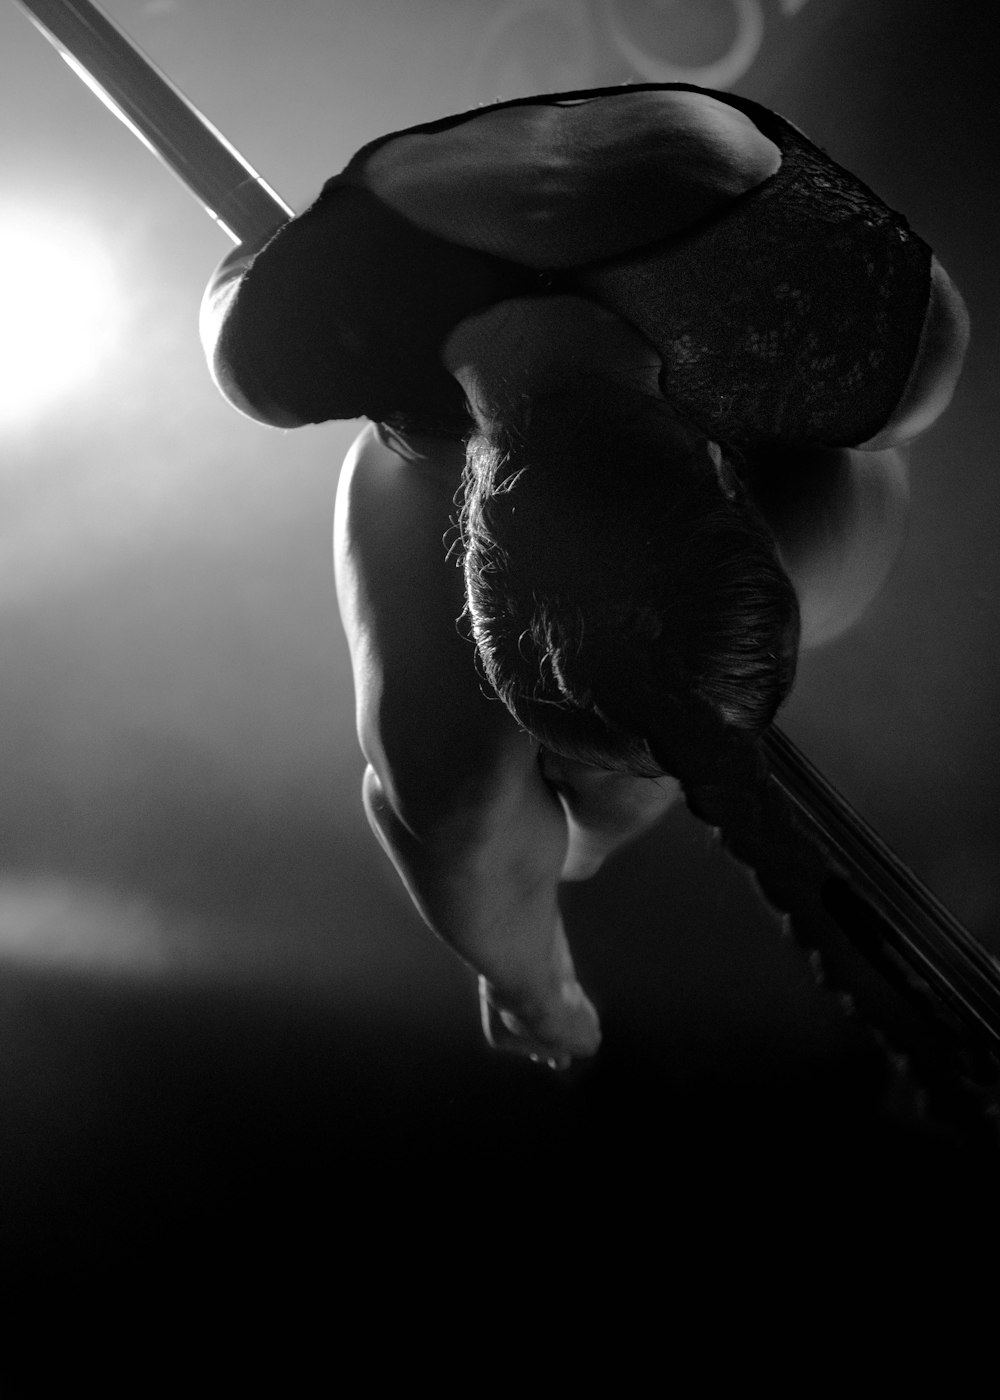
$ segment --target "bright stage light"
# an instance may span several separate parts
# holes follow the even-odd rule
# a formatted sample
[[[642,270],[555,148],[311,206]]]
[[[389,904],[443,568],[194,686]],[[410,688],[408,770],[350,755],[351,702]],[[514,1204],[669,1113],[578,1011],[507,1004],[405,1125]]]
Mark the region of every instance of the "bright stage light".
[[[121,337],[123,298],[111,259],[96,233],[62,218],[57,210],[0,209],[0,428],[29,426],[68,396],[83,390],[94,381]]]

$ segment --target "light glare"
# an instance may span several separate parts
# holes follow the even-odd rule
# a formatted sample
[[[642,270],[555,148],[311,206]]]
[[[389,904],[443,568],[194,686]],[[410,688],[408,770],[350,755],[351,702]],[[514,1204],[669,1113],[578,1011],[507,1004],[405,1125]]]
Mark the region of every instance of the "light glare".
[[[0,342],[0,427],[29,425],[66,396],[92,384],[121,335],[123,299],[110,257],[94,232],[67,222],[58,212],[0,210],[0,305],[3,309],[3,336]]]

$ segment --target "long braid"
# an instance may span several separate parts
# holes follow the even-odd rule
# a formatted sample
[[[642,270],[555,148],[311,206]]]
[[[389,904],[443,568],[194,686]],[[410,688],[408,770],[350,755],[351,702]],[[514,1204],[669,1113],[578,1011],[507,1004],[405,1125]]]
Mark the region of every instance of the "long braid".
[[[461,527],[469,616],[485,676],[517,720],[547,747],[595,766],[678,778],[692,814],[717,831],[730,854],[751,868],[767,901],[791,918],[799,942],[821,954],[827,981],[854,999],[863,1018],[910,1055],[923,1083],[933,1082],[947,1118],[964,1068],[943,1039],[937,1011],[892,962],[890,929],[858,897],[834,854],[772,773],[760,739],[792,682],[798,632],[798,605],[769,533],[727,459],[664,406],[616,385],[589,383],[578,391],[531,401],[529,415],[498,432],[470,439]],[[611,469],[620,458],[629,468],[620,478]]]
[[[892,918],[857,886],[848,867],[811,822],[808,826],[769,763],[762,741],[705,748],[691,735],[683,758],[673,760],[690,812],[718,832],[726,851],[752,870],[762,894],[773,908],[787,916],[797,943],[810,954],[821,983],[838,996],[844,1009],[870,1029],[889,1052],[897,1070],[904,1070],[915,1109],[923,1110],[938,1128],[948,1128],[965,1145],[994,1159],[998,1145],[998,1066],[991,1048],[973,1037],[910,963],[900,960]]]

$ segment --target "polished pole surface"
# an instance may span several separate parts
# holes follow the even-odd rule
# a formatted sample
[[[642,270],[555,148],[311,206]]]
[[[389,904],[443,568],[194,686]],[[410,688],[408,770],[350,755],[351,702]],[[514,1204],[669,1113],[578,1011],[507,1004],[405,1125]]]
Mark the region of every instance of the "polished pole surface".
[[[210,215],[236,243],[256,241],[292,217],[293,211],[236,150],[91,0],[15,0],[83,80],[175,174],[199,200]]]

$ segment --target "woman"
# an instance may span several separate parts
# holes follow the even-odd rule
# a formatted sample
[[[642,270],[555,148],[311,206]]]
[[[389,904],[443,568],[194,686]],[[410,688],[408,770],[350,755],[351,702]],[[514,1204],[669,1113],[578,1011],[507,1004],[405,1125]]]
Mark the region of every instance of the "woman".
[[[678,85],[647,85],[523,99],[396,133],[365,146],[306,213],[289,223],[260,251],[240,249],[220,267],[206,301],[205,338],[218,385],[241,411],[280,428],[363,414],[372,419],[344,463],[335,522],[338,594],[354,663],[367,816],[425,920],[477,973],[488,1040],[560,1068],[598,1048],[599,1018],[576,978],[556,895],[560,881],[585,878],[667,809],[680,791],[710,821],[738,770],[748,779],[747,757],[791,686],[798,646],[826,638],[860,611],[889,566],[906,491],[898,447],[931,424],[952,397],[968,333],[963,305],[943,268],[903,220],[781,118],[748,100]],[[874,567],[861,539],[865,529],[880,540]]]

